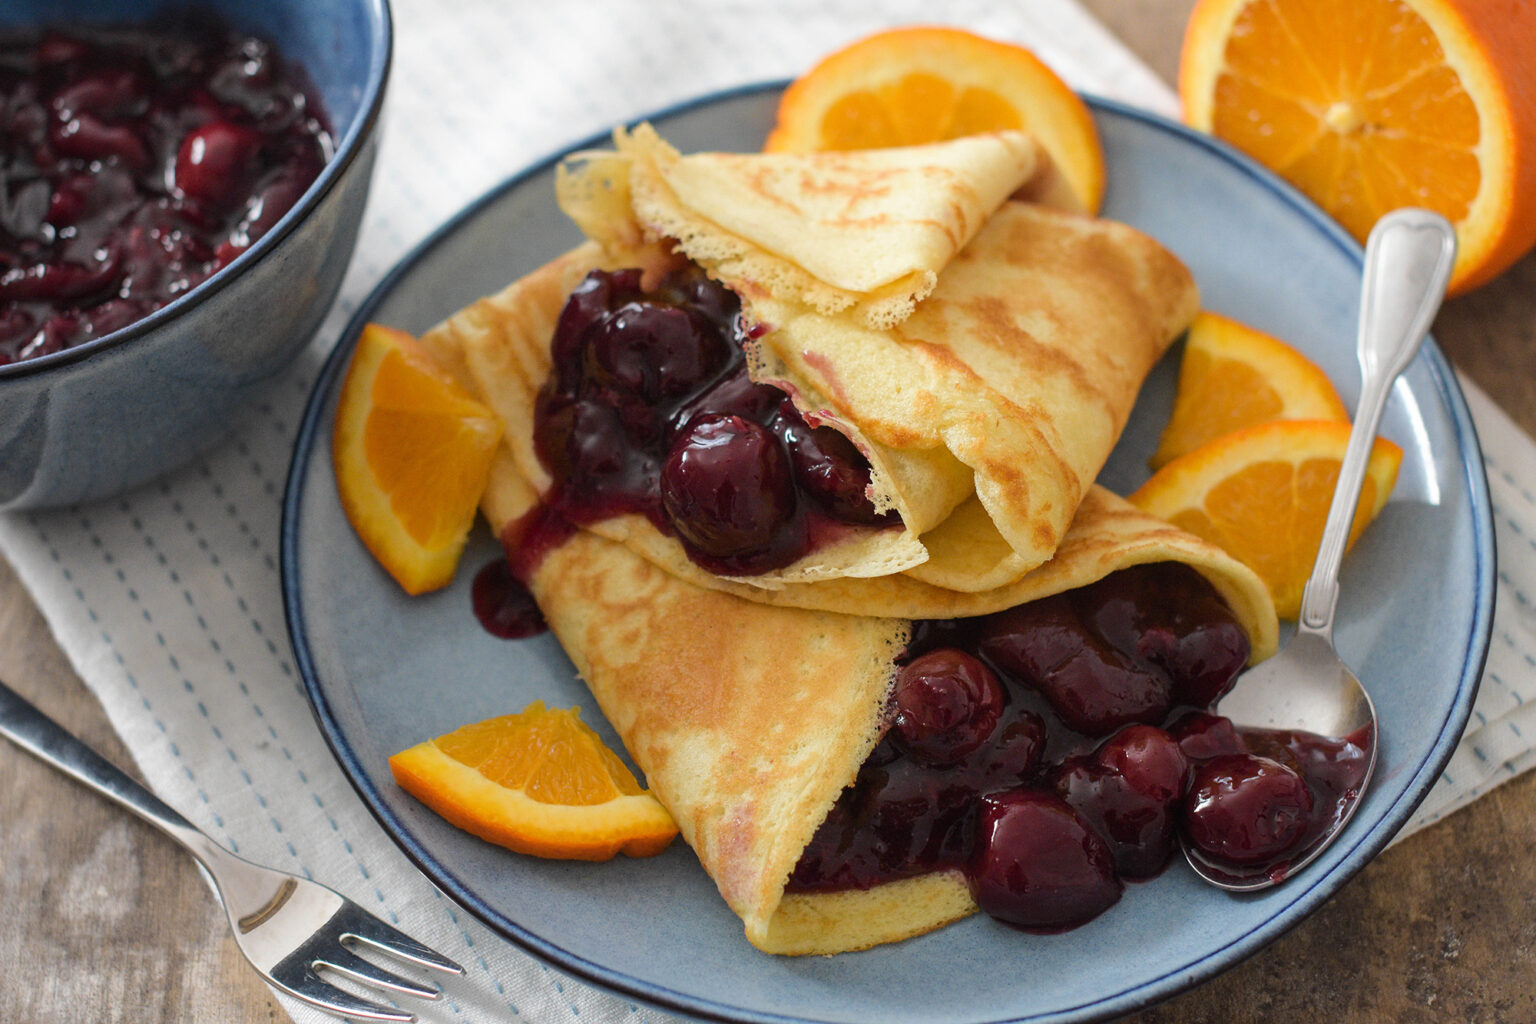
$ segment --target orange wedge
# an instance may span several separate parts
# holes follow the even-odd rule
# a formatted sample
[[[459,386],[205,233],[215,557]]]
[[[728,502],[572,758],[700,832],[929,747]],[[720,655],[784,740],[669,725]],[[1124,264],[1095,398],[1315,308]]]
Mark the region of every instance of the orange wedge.
[[[579,709],[547,709],[542,701],[535,701],[521,712],[468,725],[393,755],[388,761],[397,784],[449,822],[488,841],[525,854],[554,859],[607,860],[619,853],[637,857],[659,854],[679,831],[671,816],[579,716]]]
[[[1444,214],[1457,227],[1458,251],[1449,289],[1454,295],[1491,279],[1536,244],[1536,94],[1530,71],[1536,56],[1536,5],[1522,0],[1199,0],[1188,21],[1180,63],[1179,88],[1186,122],[1234,144],[1299,187],[1362,242],[1379,216],[1401,206],[1423,206]]]
[[[927,143],[1005,129],[1023,129],[1034,134],[1051,156],[1084,210],[1098,211],[1106,182],[1103,155],[1093,118],[1085,103],[1046,65],[1029,50],[953,28],[911,27],[879,32],[826,57],[786,89],[778,110],[777,121],[764,146],[767,151],[802,152],[880,148]]]
[[[1128,499],[1138,507],[1212,542],[1254,570],[1268,585],[1281,618],[1294,618],[1298,614],[1304,585],[1312,570],[1350,430],[1348,421],[1280,420],[1244,429],[1221,437],[1165,465]],[[1351,528],[1350,545],[1380,511],[1394,486],[1403,451],[1390,441],[1377,438],[1373,447],[1362,494]]]
[[[1174,407],[1151,463],[1154,469],[1226,433],[1276,419],[1305,419],[1348,420],[1348,413],[1326,373],[1295,349],[1276,338],[1233,319],[1203,310],[1190,325],[1185,342]]]
[[[352,525],[371,553],[407,592],[414,595],[444,586],[452,579],[488,477],[490,463],[501,434],[500,424],[487,408],[470,397],[407,332],[370,324],[363,329],[342,384],[332,437],[332,456],[341,503]]]

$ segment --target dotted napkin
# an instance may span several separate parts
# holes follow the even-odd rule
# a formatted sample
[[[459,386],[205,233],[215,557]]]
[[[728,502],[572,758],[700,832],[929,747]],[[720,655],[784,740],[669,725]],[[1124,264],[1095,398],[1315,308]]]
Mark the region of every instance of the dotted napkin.
[[[567,978],[497,937],[436,891],[384,834],[344,779],[314,723],[297,675],[284,625],[278,565],[280,504],[295,433],[314,378],[352,311],[393,264],[440,222],[512,172],[571,143],[652,110],[717,89],[796,74],[829,50],[884,26],[934,21],[936,8],[926,0],[791,0],[774,4],[726,0],[634,4],[623,0],[530,4],[491,0],[394,0],[396,50],[377,175],[357,253],[336,307],[311,346],[226,443],[184,469],[126,495],[89,506],[0,516],[0,549],[29,589],[75,668],[100,700],[143,774],[159,794],[240,855],[328,882],[469,968],[438,1004],[413,1004],[425,1021],[665,1021],[670,1017]],[[1533,764],[1536,682],[1536,446],[1484,397],[1469,388],[1474,416],[1486,450],[1498,535],[1500,568],[1493,644],[1473,724],[1446,773],[1408,829],[1421,827]],[[942,5],[943,20],[1031,46],[1074,86],[1169,113],[1169,90],[1072,0],[1033,0],[1029,4],[968,0]],[[302,1024],[333,1019],[283,997],[284,1007]]]

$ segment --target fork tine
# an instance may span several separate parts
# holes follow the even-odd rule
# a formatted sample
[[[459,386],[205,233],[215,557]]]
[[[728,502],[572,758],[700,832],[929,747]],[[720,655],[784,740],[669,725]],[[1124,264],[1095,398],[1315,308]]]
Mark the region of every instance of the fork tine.
[[[352,938],[370,947],[422,966],[461,976],[465,971],[460,965],[429,947],[424,945],[375,916],[359,907],[352,907],[339,923],[343,938]]]
[[[395,974],[355,954],[343,946],[338,945],[316,959],[315,966],[330,968],[361,983],[376,985],[404,994],[426,999],[438,999],[442,993],[436,988],[419,983]]]
[[[398,1022],[402,1024],[412,1024],[418,1020],[415,1014],[355,996],[325,981],[311,968],[306,967],[300,976],[288,978],[278,977],[275,971],[272,979],[282,989],[298,999],[331,1013],[357,1019]]]

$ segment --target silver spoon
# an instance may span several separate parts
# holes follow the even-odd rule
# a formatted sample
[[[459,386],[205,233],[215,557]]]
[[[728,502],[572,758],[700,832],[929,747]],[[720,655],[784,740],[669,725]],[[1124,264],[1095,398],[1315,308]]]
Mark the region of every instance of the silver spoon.
[[[1357,348],[1362,375],[1362,389],[1314,568],[1305,587],[1296,633],[1280,653],[1243,674],[1220,703],[1220,714],[1242,727],[1305,731],[1329,738],[1350,738],[1363,744],[1366,768],[1363,777],[1330,829],[1279,865],[1267,864],[1249,869],[1213,861],[1186,839],[1185,857],[1201,879],[1226,890],[1244,892],[1272,887],[1315,859],[1341,831],[1359,805],[1374,768],[1378,743],[1375,711],[1367,691],[1334,649],[1332,634],[1340,567],[1376,431],[1392,386],[1415,355],[1442,300],[1455,251],[1454,229],[1444,217],[1424,209],[1404,208],[1382,218],[1372,230],[1366,247]]]

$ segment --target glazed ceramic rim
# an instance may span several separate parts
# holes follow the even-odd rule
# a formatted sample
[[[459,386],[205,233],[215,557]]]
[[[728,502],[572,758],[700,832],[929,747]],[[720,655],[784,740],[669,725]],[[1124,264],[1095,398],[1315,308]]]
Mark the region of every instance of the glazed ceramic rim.
[[[44,373],[73,364],[88,357],[128,343],[151,332],[209,300],[277,248],[324,199],[359,156],[365,141],[372,136],[382,109],[393,53],[393,20],[388,0],[364,0],[371,24],[369,66],[358,113],[353,116],[338,143],[335,154],[294,206],[264,235],[230,263],[180,297],[119,330],[57,352],[0,365],[0,389],[6,381]]]
[[[608,144],[611,137],[605,130],[524,168],[470,203],[405,255],[360,304],[316,379],[301,423],[284,495],[280,556],[285,613],[297,666],[324,737],[347,778],[393,841],[433,884],[501,936],[552,965],[597,986],[664,1010],[714,1021],[759,1024],[823,1024],[822,1019],[749,1010],[667,988],[573,953],[508,919],[434,857],[386,804],[340,725],[319,678],[309,643],[298,577],[299,515],[308,467],[329,398],[363,326],[397,285],[420,261],[493,202],[572,153]],[[1472,520],[1475,602],[1454,701],[1435,742],[1396,802],[1366,828],[1357,828],[1335,844],[1348,850],[1328,872],[1292,880],[1295,897],[1257,929],[1157,978],[1059,1010],[994,1019],[984,1024],[1062,1024],[1109,1020],[1169,999],[1236,965],[1303,921],[1385,848],[1430,791],[1457,746],[1472,709],[1491,637],[1495,563],[1491,504],[1475,428],[1453,370],[1431,336],[1420,350],[1454,426],[1454,438],[1466,456],[1462,468]],[[1209,152],[1241,174],[1268,188],[1361,267],[1364,251],[1353,238],[1290,184],[1225,143],[1158,115],[1117,101],[1084,95],[1091,108],[1141,123]],[[740,96],[784,89],[786,80],[727,89],[665,107],[633,120],[659,121]]]

